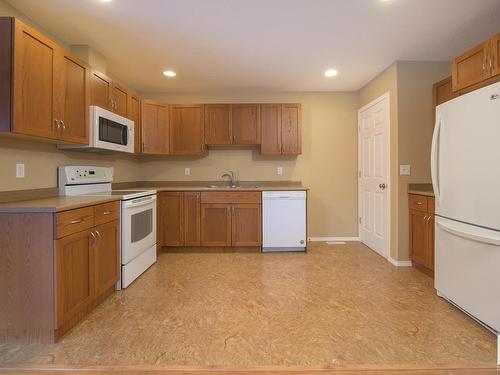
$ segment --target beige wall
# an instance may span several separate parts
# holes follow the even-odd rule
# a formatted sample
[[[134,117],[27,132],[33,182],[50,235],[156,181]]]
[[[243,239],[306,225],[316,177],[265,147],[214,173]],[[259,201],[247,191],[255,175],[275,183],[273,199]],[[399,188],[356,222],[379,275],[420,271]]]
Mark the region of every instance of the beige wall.
[[[433,112],[434,114],[432,87],[433,83],[445,78],[451,74],[449,62],[422,62],[405,61],[397,63],[398,109],[398,154],[399,164],[411,164],[411,176],[399,176],[398,211],[398,259],[403,260],[409,259],[409,218],[407,188],[409,183],[430,183],[430,152],[433,128]]]
[[[152,180],[219,180],[222,173],[228,170],[234,170],[240,180],[299,180],[311,189],[309,197],[309,236],[357,236],[357,180],[356,176],[357,164],[357,110],[358,102],[357,93],[254,94],[248,95],[234,93],[230,95],[201,95],[159,96],[147,95],[147,97],[172,103],[268,102],[298,102],[302,104],[302,120],[303,154],[295,158],[261,156],[258,149],[211,149],[207,158],[145,158],[141,170],[142,178]],[[184,167],[191,167],[191,176],[184,176]],[[283,167],[283,176],[276,176],[277,166]]]
[[[398,108],[397,82],[397,64],[394,63],[363,87],[359,92],[359,107],[362,107],[386,93],[389,93],[390,97],[390,157],[391,161],[390,182],[390,200],[391,204],[390,237],[391,246],[390,247],[390,257],[398,260],[398,191],[399,187],[398,182]]]
[[[73,164],[80,165],[101,165],[114,167],[115,177],[115,182],[135,181],[140,169],[138,159],[132,156],[116,154],[112,155],[105,155],[89,153],[58,150],[54,144],[37,141],[27,141],[11,138],[0,137],[0,191],[31,189],[57,187],[57,166]],[[15,167],[15,163],[25,163],[26,178],[15,178]]]

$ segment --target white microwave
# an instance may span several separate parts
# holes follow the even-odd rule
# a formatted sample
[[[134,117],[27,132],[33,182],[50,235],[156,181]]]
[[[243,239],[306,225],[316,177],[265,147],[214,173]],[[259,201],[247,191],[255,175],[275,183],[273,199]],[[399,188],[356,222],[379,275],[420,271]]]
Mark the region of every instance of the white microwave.
[[[89,109],[89,145],[78,146],[76,145],[59,145],[58,147],[64,149],[85,149],[91,151],[106,151],[104,150],[132,153],[134,152],[134,121],[97,106],[90,106]]]

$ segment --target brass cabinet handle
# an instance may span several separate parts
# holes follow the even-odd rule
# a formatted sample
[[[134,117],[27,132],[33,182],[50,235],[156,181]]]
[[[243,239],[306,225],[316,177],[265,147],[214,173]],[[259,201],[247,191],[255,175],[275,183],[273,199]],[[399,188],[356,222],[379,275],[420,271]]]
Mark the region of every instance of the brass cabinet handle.
[[[103,216],[106,216],[111,214],[113,212],[111,211],[105,211],[104,213],[103,211]]]
[[[101,238],[101,235],[99,231],[97,230],[96,229],[96,233],[99,239]]]
[[[63,120],[60,120],[60,124],[61,124],[63,132],[65,129],[66,131],[66,126]]]
[[[72,224],[78,224],[83,222],[83,219],[81,218],[77,219],[75,219],[70,222]]]
[[[56,117],[54,120],[54,124],[56,128],[56,130],[59,130],[60,126],[60,123],[58,119]]]
[[[424,202],[419,202],[421,201],[417,202],[417,205],[422,205],[423,203]]]
[[[90,233],[92,237],[94,245],[96,241],[96,234],[95,236],[94,232],[90,232]]]

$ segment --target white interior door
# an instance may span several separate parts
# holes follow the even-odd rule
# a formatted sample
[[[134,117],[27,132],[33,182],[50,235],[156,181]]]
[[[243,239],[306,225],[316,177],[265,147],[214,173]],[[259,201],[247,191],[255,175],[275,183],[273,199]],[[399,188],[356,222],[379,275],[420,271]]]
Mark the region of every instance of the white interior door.
[[[389,220],[389,181],[390,161],[389,134],[390,128],[389,95],[386,94],[359,110],[358,115],[358,181],[359,203],[359,235],[362,242],[375,251],[386,258],[389,254],[388,226]]]

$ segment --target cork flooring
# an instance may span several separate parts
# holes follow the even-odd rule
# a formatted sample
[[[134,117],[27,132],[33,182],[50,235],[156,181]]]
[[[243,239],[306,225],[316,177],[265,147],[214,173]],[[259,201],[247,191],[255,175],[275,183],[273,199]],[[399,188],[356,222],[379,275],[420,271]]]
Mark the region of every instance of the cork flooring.
[[[361,244],[352,243],[345,245],[314,244],[308,254],[296,253],[276,254],[215,252],[209,253],[169,253],[160,255],[158,262],[125,291],[115,293],[58,343],[53,345],[0,345],[0,366],[27,364],[36,365],[86,366],[106,365],[183,366],[225,366],[234,367],[271,366],[326,367],[343,369],[354,368],[419,368],[496,366],[496,337],[465,315],[435,295],[432,279],[417,270],[409,268],[396,268]]]

